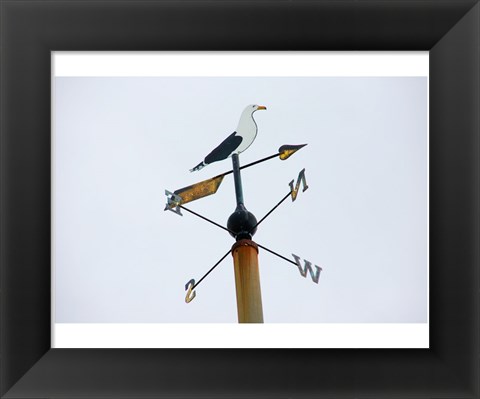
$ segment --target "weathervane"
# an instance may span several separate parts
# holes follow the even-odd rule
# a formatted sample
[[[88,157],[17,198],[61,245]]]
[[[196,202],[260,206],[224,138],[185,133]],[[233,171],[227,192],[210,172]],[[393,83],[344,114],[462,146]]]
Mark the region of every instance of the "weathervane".
[[[228,232],[236,241],[232,248],[202,277],[196,283],[193,278],[185,284],[186,295],[185,300],[188,304],[195,298],[196,294],[195,288],[231,253],[234,259],[235,282],[236,288],[238,319],[240,323],[263,323],[263,313],[260,287],[258,261],[258,247],[296,266],[302,276],[306,278],[309,272],[313,282],[318,284],[321,268],[306,260],[302,266],[300,257],[292,253],[293,261],[253,241],[252,237],[261,223],[289,197],[295,202],[301,183],[304,191],[308,189],[304,169],[300,171],[295,184],[295,179],[289,182],[290,190],[265,216],[258,221],[254,215],[245,208],[240,170],[247,168],[277,157],[282,160],[286,160],[297,151],[307,145],[282,145],[277,153],[240,167],[239,154],[246,150],[255,140],[258,129],[252,114],[259,110],[266,110],[266,106],[248,105],[241,114],[237,129],[205,157],[203,161],[189,171],[197,171],[214,162],[220,161],[232,157],[233,169],[214,177],[171,192],[166,189],[167,203],[165,208],[183,217],[181,210],[186,211]],[[185,204],[216,193],[225,176],[233,173],[236,198],[236,209],[230,216],[225,227],[185,207]]]

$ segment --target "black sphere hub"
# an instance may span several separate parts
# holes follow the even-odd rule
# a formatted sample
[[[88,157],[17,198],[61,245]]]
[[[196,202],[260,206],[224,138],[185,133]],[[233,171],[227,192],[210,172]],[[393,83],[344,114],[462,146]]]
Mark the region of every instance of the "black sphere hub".
[[[230,231],[230,234],[238,241],[242,239],[251,239],[257,230],[256,226],[257,220],[254,215],[250,212],[242,205],[237,206],[235,211],[229,218],[227,223],[227,227]]]

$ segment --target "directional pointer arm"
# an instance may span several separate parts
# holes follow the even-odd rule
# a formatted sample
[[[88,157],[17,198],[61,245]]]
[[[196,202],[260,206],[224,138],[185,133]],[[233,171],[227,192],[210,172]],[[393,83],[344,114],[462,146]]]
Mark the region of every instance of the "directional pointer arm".
[[[290,263],[296,265],[302,277],[307,278],[307,272],[309,273],[314,283],[318,284],[320,274],[323,269],[316,265],[312,265],[312,263],[305,259],[304,262],[304,266],[302,266],[300,261],[300,257],[294,254],[291,254],[295,260],[295,262],[267,248],[257,243],[256,243],[259,248],[263,249],[272,254]]]
[[[195,298],[196,294],[194,290],[219,264],[231,253],[230,249],[207,273],[205,275],[201,277],[199,281],[195,283],[195,279],[192,279],[186,284],[185,289],[187,292],[185,299],[186,303],[190,302]]]
[[[306,183],[305,172],[304,168],[299,174],[296,185],[293,185],[294,179],[289,183],[290,187],[290,191],[261,219],[257,223],[250,231],[254,231],[258,226],[261,223],[272,213],[291,195],[292,201],[295,201],[297,196],[300,185],[300,183],[303,183],[303,191],[307,190],[308,186]]]

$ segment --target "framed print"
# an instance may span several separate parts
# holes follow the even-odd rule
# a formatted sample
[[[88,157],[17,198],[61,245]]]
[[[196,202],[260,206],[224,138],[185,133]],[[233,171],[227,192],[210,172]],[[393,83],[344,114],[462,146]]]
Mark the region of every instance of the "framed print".
[[[261,53],[211,52],[87,53],[54,52],[52,56],[52,239],[52,347],[153,348],[428,348],[428,52],[362,53],[279,52]],[[218,258],[238,244],[227,229],[235,204],[233,177],[223,174],[213,195],[191,199],[187,191],[180,194],[189,201],[169,213],[164,194],[174,186],[207,185],[231,165],[227,156],[189,173],[188,158],[203,156],[197,150],[217,138],[214,132],[237,118],[236,109],[244,109],[238,129],[250,120],[258,132],[251,145],[238,156],[239,164],[255,164],[241,171],[242,206],[263,221],[246,242],[258,246],[258,277],[248,283],[259,287],[249,308],[241,298],[236,304],[240,284],[227,259],[218,265]],[[309,143],[296,157],[262,163],[258,161],[288,143]],[[277,253],[289,250],[323,262],[299,264]],[[186,304],[184,286],[195,276],[194,297]],[[289,196],[291,178],[296,176],[301,194]],[[267,107],[246,106],[253,99]],[[237,321],[256,324],[238,327]],[[217,228],[201,225],[208,220]],[[244,314],[256,310],[255,317]]]
[[[479,1],[234,2],[78,1],[1,1],[1,394],[5,398],[37,397],[478,397],[479,250]],[[191,303],[171,314],[158,308],[159,320],[145,304],[162,286],[181,281],[178,297],[183,301],[183,287],[189,278],[201,279],[200,266],[182,271],[179,254],[188,252],[180,246],[154,247],[174,231],[176,243],[182,229],[174,230],[185,221],[165,209],[164,189],[170,192],[221,172],[229,162],[197,164],[217,144],[212,138],[192,142],[201,123],[215,123],[206,106],[218,97],[218,110],[212,116],[236,119],[239,112],[223,92],[256,93],[262,108],[268,109],[255,114],[259,134],[250,150],[239,157],[248,163],[268,154],[268,134],[274,151],[282,144],[304,144],[297,130],[291,140],[279,128],[344,126],[337,135],[353,129],[345,124],[346,118],[372,137],[373,147],[345,134],[343,145],[332,140],[312,143],[281,166],[286,165],[285,187],[305,167],[296,184],[310,187],[289,208],[321,203],[341,222],[344,209],[359,225],[340,224],[337,252],[354,248],[381,277],[377,285],[364,283],[368,292],[380,293],[385,311],[370,307],[353,284],[348,289],[358,304],[329,293],[339,305],[331,315],[311,314],[301,301],[310,302],[307,288],[265,286],[270,296],[281,290],[289,302],[301,298],[288,317],[266,301],[273,322],[259,325],[276,338],[251,330],[260,343],[235,346],[221,339],[230,333],[215,323],[214,301],[205,283],[196,289],[196,301],[205,300],[210,313],[201,313],[212,322],[208,329],[178,317]],[[264,244],[288,256],[296,248],[286,248],[292,242],[302,250],[303,256],[318,265],[317,275],[306,268],[285,266],[300,282],[320,285],[331,273],[334,223],[318,210],[303,232],[314,239],[280,241]],[[375,62],[378,76],[332,80],[320,72],[329,61],[316,55],[357,56],[350,64],[359,69],[363,55],[425,56],[428,71],[418,80],[417,72],[406,79],[386,69],[380,58]],[[268,329],[277,322],[392,323],[383,333],[405,335],[395,323],[424,323],[423,345],[389,345],[372,329],[358,332],[345,324],[343,334],[357,337],[356,344],[329,345],[322,331],[291,329],[287,323]],[[156,342],[144,340],[145,336],[109,329],[84,331],[79,334],[103,339],[79,344],[60,344],[62,324],[183,322],[170,337],[162,328],[152,333]],[[309,180],[318,169],[327,171],[335,159],[351,174],[344,172],[345,194],[380,182],[356,177],[363,167],[366,176],[387,176],[385,170],[375,169],[375,161],[389,166],[390,195],[372,188],[357,212],[338,207],[339,185],[325,176]],[[174,76],[165,76],[165,66],[171,61],[163,57],[159,62],[142,58],[139,76],[131,77],[124,67],[141,54],[193,57],[174,66]],[[152,119],[156,100],[188,134],[181,140],[173,122],[169,127],[173,136],[154,137],[160,119]],[[374,215],[389,234],[377,234],[378,251],[361,236],[354,247],[353,231],[359,236],[365,217]],[[265,203],[258,216],[279,200],[253,185],[243,171],[246,204]],[[281,101],[281,88],[302,110],[328,110],[324,117],[310,120],[306,111],[299,122],[286,111],[289,101]],[[256,75],[219,66],[227,54],[249,60]],[[174,267],[185,274],[157,277],[144,272],[156,265]],[[287,60],[305,56],[299,64],[309,73],[288,75]],[[109,53],[114,56],[103,75],[89,59],[98,59]],[[149,193],[159,207],[141,222],[150,208],[142,187],[155,186]],[[200,226],[185,228],[190,241],[206,239]],[[205,63],[213,76],[201,75],[202,57],[217,53],[219,59]],[[264,71],[258,57],[286,57]],[[157,76],[141,69],[156,62],[163,75]],[[368,161],[359,165],[354,149],[362,149]],[[313,245],[326,259],[312,259],[308,251]],[[57,57],[67,56],[71,69],[66,73]],[[365,124],[365,114],[390,121]],[[283,181],[280,171],[258,180]],[[162,174],[162,183],[147,169],[173,171]],[[169,219],[167,232],[158,227],[157,218]],[[377,126],[389,131],[389,141],[382,140]],[[233,198],[233,184],[218,194]],[[131,334],[131,342],[118,345],[119,336]],[[331,97],[312,94],[328,86]],[[217,345],[199,345],[206,334]],[[346,104],[336,120],[334,104]],[[268,234],[272,237],[283,227],[281,222]],[[128,132],[148,132],[139,140]],[[192,99],[177,87],[189,86]],[[370,275],[350,269],[345,275]],[[353,261],[335,262],[338,270]],[[158,161],[164,151],[169,165]],[[182,78],[182,67],[194,65]],[[260,102],[273,92],[269,105]],[[130,126],[127,112],[136,113]],[[150,285],[142,286],[142,272]],[[105,136],[105,131],[116,131],[116,136]],[[203,266],[206,272],[216,259]],[[99,265],[110,265],[107,274]]]

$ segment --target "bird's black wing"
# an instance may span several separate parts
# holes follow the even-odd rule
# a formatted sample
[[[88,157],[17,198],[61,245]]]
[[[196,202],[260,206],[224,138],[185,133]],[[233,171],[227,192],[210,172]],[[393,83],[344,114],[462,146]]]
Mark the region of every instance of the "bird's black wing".
[[[233,151],[238,148],[243,139],[234,132],[229,136],[218,146],[207,155],[204,160],[205,164],[208,164],[225,159],[230,156]]]

